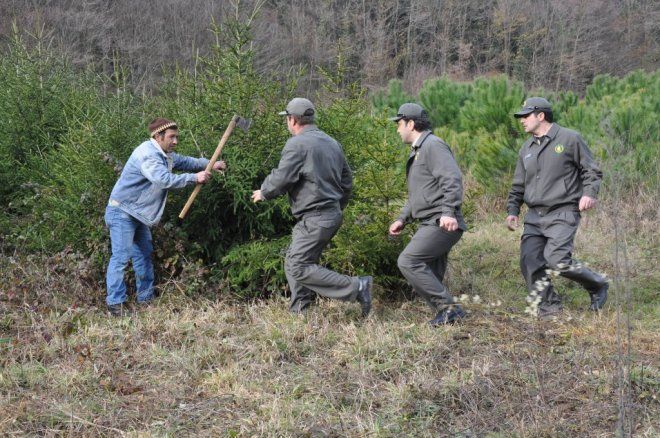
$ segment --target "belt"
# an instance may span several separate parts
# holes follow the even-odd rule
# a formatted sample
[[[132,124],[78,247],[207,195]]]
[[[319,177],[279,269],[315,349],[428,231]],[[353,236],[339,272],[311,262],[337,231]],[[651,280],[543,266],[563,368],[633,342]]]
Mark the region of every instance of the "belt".
[[[308,216],[315,216],[320,215],[325,213],[329,213],[334,212],[339,213],[342,211],[338,205],[332,205],[334,206],[315,207],[300,214],[300,218]]]
[[[578,205],[571,204],[564,205],[549,207],[530,207],[529,210],[535,212],[541,217],[545,216],[549,214],[568,211],[575,211],[575,212],[579,211]]]

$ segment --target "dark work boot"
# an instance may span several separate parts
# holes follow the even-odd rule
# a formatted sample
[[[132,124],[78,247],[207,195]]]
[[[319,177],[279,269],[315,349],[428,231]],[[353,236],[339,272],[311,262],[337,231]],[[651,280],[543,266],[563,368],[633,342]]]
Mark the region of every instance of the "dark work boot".
[[[538,318],[542,320],[548,320],[560,315],[563,311],[563,307],[561,303],[551,303],[541,302],[538,307]]]
[[[527,300],[532,310],[534,309],[533,303],[536,302],[536,315],[541,319],[549,319],[554,316],[558,315],[562,312],[563,308],[561,301],[561,297],[556,291],[551,281],[546,275],[537,279],[533,284],[533,289],[531,290]]]
[[[373,285],[373,276],[364,276],[359,278],[359,287],[357,295],[356,300],[360,303],[362,311],[362,316],[365,317],[369,314],[371,309],[372,299],[371,293]]]
[[[307,314],[314,305],[316,305],[316,300],[310,300],[308,301],[297,301],[294,305],[290,306],[289,310],[292,314],[299,315],[303,315]]]
[[[436,327],[451,324],[464,318],[466,315],[464,311],[460,305],[456,304],[447,307],[438,312],[435,318],[428,322],[431,327]]]
[[[107,309],[110,316],[117,317],[121,317],[126,315],[127,311],[124,306],[122,302],[118,304],[111,305],[107,305]]]
[[[289,306],[289,311],[294,314],[304,314],[308,312],[312,306],[316,305],[316,296],[314,293],[310,293],[306,295],[298,294],[296,297],[295,301],[292,301]]]
[[[566,269],[560,271],[560,275],[571,280],[575,281],[585,288],[591,294],[591,303],[590,310],[597,311],[603,307],[607,299],[609,286],[606,277],[591,270],[580,263],[573,264]]]
[[[594,311],[598,311],[603,308],[608,296],[609,283],[605,283],[598,291],[594,292],[590,292],[591,301],[590,310]]]
[[[557,293],[552,284],[550,284],[547,288],[540,293],[541,299],[541,304],[556,305],[561,306],[561,296]]]

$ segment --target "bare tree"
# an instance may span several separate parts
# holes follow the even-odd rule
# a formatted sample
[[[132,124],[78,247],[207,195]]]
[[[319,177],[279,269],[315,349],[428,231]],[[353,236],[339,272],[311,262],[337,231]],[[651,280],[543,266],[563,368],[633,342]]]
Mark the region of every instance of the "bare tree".
[[[258,2],[263,4],[252,26],[258,71],[283,77],[293,72],[305,71],[298,78],[301,93],[318,89],[322,79],[318,69],[331,69],[339,55],[345,60],[346,81],[358,81],[370,88],[381,88],[392,78],[403,78],[410,87],[417,87],[428,77],[446,74],[463,80],[478,75],[503,72],[525,82],[528,86],[582,91],[597,73],[621,75],[637,68],[656,69],[659,63],[660,5],[652,0],[454,0],[329,0],[321,2],[308,0],[163,0],[159,2],[144,0],[31,0],[6,0],[0,3],[0,40],[9,38],[14,20],[23,33],[38,30],[50,36],[54,44],[75,63],[112,76],[119,62],[130,74],[129,80],[138,88],[156,89],[164,69],[179,68],[193,69],[198,55],[205,55],[215,42],[209,29],[212,21],[220,25],[237,9],[249,14]]]

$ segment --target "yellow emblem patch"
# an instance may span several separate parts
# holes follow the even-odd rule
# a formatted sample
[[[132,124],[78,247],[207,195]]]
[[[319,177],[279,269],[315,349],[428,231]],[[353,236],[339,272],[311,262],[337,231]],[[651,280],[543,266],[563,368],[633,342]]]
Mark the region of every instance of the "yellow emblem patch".
[[[564,146],[560,144],[555,146],[554,150],[557,154],[561,154],[564,150]]]

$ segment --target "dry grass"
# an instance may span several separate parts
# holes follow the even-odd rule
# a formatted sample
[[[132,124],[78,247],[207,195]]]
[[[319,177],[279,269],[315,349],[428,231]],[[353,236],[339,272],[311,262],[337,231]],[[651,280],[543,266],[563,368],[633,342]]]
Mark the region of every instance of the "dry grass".
[[[39,265],[37,260],[16,264],[3,260],[3,276],[13,282],[5,285],[0,300],[0,434],[76,435],[331,436],[613,436],[619,412],[616,309],[611,305],[600,315],[585,313],[587,295],[575,288],[567,288],[567,311],[560,321],[540,322],[523,316],[525,291],[517,267],[517,236],[503,232],[501,224],[485,221],[456,248],[450,283],[455,293],[480,294],[482,303],[467,305],[471,317],[458,326],[432,330],[424,323],[432,316],[421,301],[386,302],[376,299],[374,313],[364,322],[358,318],[358,306],[324,300],[305,317],[289,315],[283,298],[252,304],[224,300],[194,300],[179,293],[172,283],[166,286],[159,304],[126,318],[108,319],[98,308],[104,291],[84,280],[72,281],[73,272],[54,272]],[[630,400],[635,434],[653,436],[659,432],[658,405],[660,342],[657,323],[657,274],[644,254],[651,250],[642,243],[631,246],[637,274],[630,280],[641,292],[636,297],[631,339],[632,363]],[[608,269],[612,263],[603,256],[609,243],[595,228],[598,218],[583,227],[578,243],[579,255]],[[504,304],[498,307],[489,306],[499,298]]]

